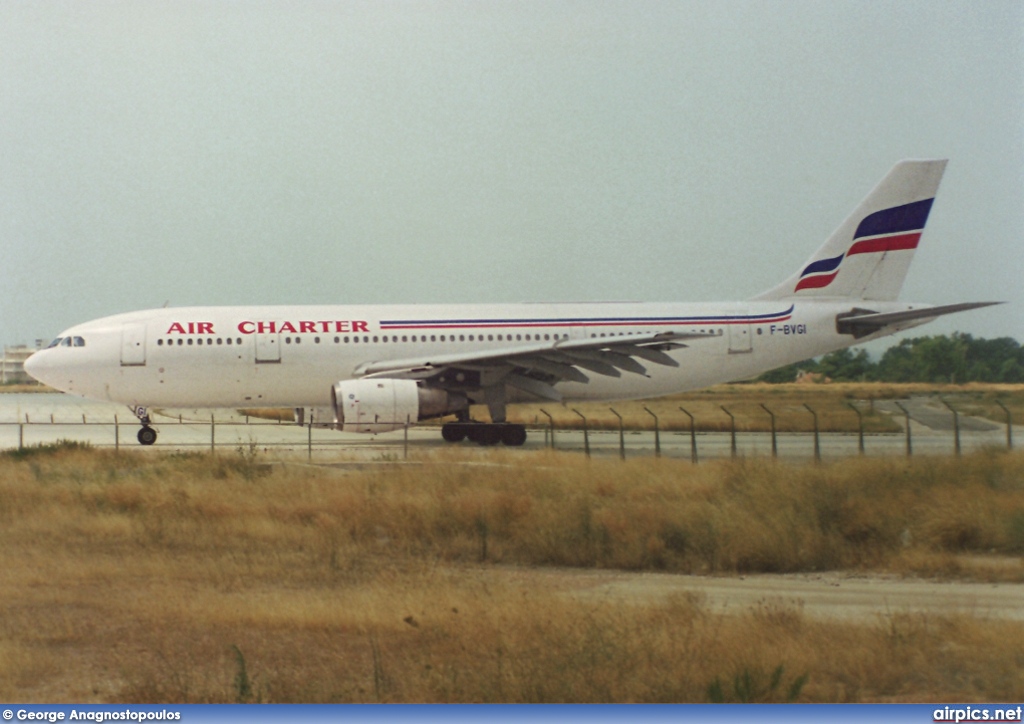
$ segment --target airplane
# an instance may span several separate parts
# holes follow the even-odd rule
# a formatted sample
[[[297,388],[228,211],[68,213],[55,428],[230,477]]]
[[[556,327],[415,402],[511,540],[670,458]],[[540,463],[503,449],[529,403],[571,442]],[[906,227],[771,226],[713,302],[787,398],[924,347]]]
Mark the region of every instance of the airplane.
[[[525,426],[507,422],[506,405],[518,402],[637,399],[655,397],[750,378],[766,371],[911,328],[948,314],[1000,303],[974,302],[936,306],[896,301],[929,215],[947,160],[901,160],[805,264],[776,286],[746,301],[720,303],[550,303],[451,305],[248,306],[163,308],[115,315],[73,326],[27,360],[24,369],[36,380],[72,395],[129,405],[141,423],[137,441],[150,446],[158,439],[149,411],[154,408],[295,408],[297,423],[329,427],[347,432],[380,433],[428,419],[455,416],[440,429],[444,441],[521,446],[526,440]],[[470,419],[472,404],[487,405],[490,422]]]

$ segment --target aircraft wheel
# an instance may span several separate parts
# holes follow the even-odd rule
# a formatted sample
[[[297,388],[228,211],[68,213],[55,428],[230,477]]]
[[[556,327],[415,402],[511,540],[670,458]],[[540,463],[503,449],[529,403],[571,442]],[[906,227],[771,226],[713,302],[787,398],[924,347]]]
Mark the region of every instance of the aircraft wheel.
[[[447,423],[442,426],[442,437],[446,442],[455,443],[460,442],[466,438],[466,431],[464,425],[460,423]]]
[[[524,425],[509,424],[503,426],[501,433],[502,443],[507,446],[522,446],[525,442],[527,438],[527,434]]]
[[[502,435],[501,426],[490,424],[482,424],[474,427],[471,431],[471,439],[482,446],[492,446],[498,444],[502,439]]]
[[[138,431],[137,438],[139,443],[146,446],[153,445],[157,438],[157,432],[150,427],[144,426]]]

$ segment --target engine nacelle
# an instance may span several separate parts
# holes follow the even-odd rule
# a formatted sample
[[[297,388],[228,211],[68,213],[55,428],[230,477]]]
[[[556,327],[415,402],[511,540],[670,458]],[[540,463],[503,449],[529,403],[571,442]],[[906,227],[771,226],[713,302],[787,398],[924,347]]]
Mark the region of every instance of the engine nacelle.
[[[400,429],[407,424],[467,409],[468,401],[464,396],[433,388],[421,388],[415,380],[393,379],[360,379],[337,382],[332,389],[332,403],[334,410],[334,427],[340,431],[375,433]]]
[[[335,414],[333,407],[311,407],[309,408],[299,407],[294,409],[294,419],[296,424],[301,427],[310,426],[316,428],[328,428],[333,429],[335,426],[334,418]]]

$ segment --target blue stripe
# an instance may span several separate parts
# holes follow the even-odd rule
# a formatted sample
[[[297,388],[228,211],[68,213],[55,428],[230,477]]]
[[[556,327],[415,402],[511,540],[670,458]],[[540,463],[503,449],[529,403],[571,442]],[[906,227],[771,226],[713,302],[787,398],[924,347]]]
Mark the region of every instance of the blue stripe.
[[[934,198],[920,201],[879,211],[869,215],[863,219],[857,228],[854,239],[885,234],[919,230],[924,229]]]
[[[801,275],[801,277],[814,273],[831,272],[838,268],[846,253],[842,253],[834,258],[818,260],[812,263],[805,268]]]

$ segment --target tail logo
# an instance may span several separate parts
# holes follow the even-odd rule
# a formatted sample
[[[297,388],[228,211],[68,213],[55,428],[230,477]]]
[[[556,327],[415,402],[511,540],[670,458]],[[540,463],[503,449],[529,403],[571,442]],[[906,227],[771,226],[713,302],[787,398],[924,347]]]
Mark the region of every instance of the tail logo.
[[[845,258],[858,254],[871,253],[881,253],[900,250],[912,250],[916,248],[926,223],[934,199],[932,198],[875,212],[865,217],[859,224],[853,237],[853,243],[847,251],[834,257],[814,261],[803,270],[794,291],[828,287],[839,273],[841,264]]]

